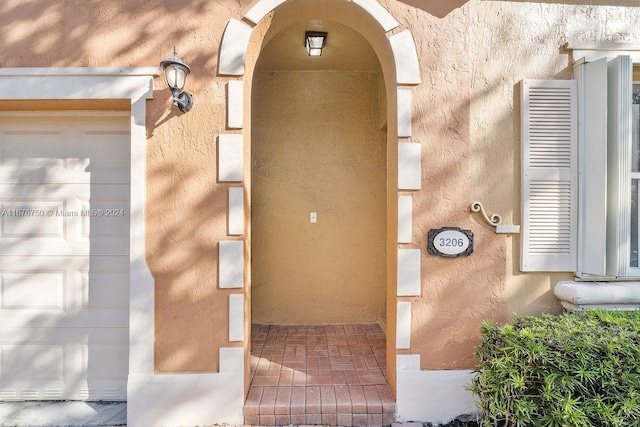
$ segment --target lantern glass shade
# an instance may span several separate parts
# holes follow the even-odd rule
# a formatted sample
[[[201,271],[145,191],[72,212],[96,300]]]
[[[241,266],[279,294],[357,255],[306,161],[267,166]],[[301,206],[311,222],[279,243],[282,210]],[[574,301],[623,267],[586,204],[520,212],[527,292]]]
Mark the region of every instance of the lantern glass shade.
[[[322,52],[326,42],[327,32],[317,32],[307,31],[305,34],[305,46],[310,57],[311,56],[321,56]]]
[[[178,64],[173,63],[167,66],[164,71],[166,84],[170,89],[175,90],[182,91],[185,85],[186,79],[188,72],[185,68]]]

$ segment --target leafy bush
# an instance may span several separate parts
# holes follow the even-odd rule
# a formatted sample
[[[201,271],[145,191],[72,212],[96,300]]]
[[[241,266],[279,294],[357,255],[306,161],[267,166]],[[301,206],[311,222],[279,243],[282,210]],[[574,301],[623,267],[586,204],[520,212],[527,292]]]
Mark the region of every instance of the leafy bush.
[[[476,351],[480,363],[470,389],[476,395],[481,416],[480,426],[496,426],[640,426],[640,312],[589,311],[564,314],[559,316],[547,315],[540,317],[519,317],[513,323],[502,326],[487,321],[481,328],[483,339]]]

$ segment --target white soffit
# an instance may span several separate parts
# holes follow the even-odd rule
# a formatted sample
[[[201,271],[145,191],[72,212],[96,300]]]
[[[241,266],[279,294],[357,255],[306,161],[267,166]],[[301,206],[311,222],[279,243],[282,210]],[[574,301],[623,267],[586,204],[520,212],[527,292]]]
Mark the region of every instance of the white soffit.
[[[270,12],[287,0],[260,0],[246,13],[245,18],[256,25],[259,22]]]
[[[421,249],[398,249],[397,288],[397,296],[420,296],[421,286],[421,278],[420,274],[421,266]]]
[[[243,89],[244,85],[243,80],[232,80],[228,82],[227,89],[227,125],[229,129],[239,129],[243,128],[243,116],[244,112],[243,103]]]
[[[244,75],[244,68],[245,56],[252,30],[250,26],[237,20],[232,18],[228,23],[224,33],[220,51],[219,64],[218,72],[222,75]]]
[[[221,182],[238,182],[243,181],[244,176],[243,147],[243,136],[240,134],[221,134],[218,138],[218,180]]]
[[[244,245],[242,241],[219,241],[219,260],[218,264],[219,276],[219,284],[220,288],[242,288],[244,285]]]
[[[399,84],[415,85],[421,82],[419,63],[414,40],[409,30],[405,30],[390,37],[389,40],[394,56],[396,66],[397,82]]]
[[[375,0],[352,0],[352,2],[358,5],[367,11],[383,28],[385,32],[387,32],[395,28],[399,25],[397,21],[390,15],[388,11]]]

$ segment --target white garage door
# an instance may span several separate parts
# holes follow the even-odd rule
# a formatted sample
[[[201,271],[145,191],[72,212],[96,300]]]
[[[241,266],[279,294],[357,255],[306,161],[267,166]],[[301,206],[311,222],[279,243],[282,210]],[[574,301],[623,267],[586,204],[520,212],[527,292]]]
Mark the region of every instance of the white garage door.
[[[128,369],[130,140],[128,115],[95,112],[68,114],[0,114],[0,400],[125,400]]]

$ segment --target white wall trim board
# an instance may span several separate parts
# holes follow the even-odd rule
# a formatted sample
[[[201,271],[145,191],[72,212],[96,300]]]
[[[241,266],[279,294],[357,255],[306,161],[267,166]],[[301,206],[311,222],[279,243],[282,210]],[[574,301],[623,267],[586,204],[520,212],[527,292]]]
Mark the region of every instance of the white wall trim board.
[[[159,75],[159,69],[155,67],[125,68],[86,68],[82,67],[64,68],[35,68],[0,68],[0,99],[5,100],[82,99],[123,99],[138,100],[142,98],[151,100],[153,93],[153,77]]]
[[[420,355],[397,355],[397,421],[410,421],[417,420],[439,424],[447,423],[461,416],[477,413],[473,394],[469,391],[465,387],[470,384],[474,373],[470,370],[440,370],[420,371]]]
[[[163,374],[129,375],[128,390],[127,420],[130,427],[162,427],[208,425],[214,423],[225,423],[239,425],[243,423],[242,411],[244,404],[244,374],[243,369],[239,371],[208,374]],[[244,359],[243,355],[235,354],[236,358]]]

